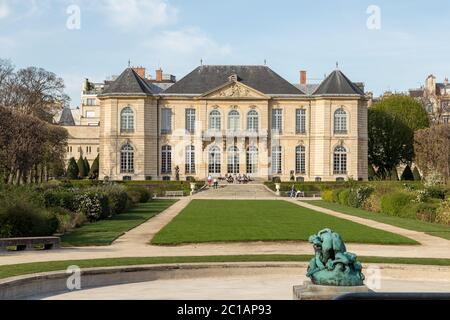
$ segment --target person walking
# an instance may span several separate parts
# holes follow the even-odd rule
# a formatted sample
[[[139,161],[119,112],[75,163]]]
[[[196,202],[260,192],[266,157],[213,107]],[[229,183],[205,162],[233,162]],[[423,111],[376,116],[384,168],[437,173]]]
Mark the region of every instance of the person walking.
[[[212,177],[210,174],[207,179],[208,184],[209,188],[211,188],[212,182]]]

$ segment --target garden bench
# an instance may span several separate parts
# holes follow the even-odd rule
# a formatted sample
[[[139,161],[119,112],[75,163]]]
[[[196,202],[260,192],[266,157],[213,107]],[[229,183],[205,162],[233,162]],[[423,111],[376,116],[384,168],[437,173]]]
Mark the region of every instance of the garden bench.
[[[60,247],[60,237],[29,237],[27,238],[8,238],[0,239],[0,250],[7,250],[11,247],[16,247],[17,251],[31,250],[35,250],[38,248],[45,250],[49,250]]]
[[[165,191],[165,196],[168,197],[183,197],[184,195],[184,191]]]

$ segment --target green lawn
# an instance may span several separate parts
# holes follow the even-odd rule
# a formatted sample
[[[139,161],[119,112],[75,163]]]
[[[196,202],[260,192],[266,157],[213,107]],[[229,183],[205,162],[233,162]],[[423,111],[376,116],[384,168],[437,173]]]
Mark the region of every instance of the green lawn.
[[[62,237],[62,246],[92,246],[109,245],[115,240],[126,232],[138,226],[154,216],[158,214],[175,203],[175,201],[169,200],[155,200],[144,204],[140,204],[129,211],[115,216],[109,219],[99,221],[91,224],[87,224]]]
[[[389,244],[418,244],[414,240],[395,234],[361,225],[353,222],[314,211],[283,201],[274,201],[194,200],[170,223],[164,228],[152,239],[152,243],[158,245],[174,245],[187,243],[254,241],[307,241],[310,236],[325,228],[330,228],[342,235],[344,241],[356,243]]]
[[[392,216],[380,213],[376,213],[338,204],[321,201],[303,201],[306,203],[320,207],[337,211],[348,215],[360,217],[388,224],[410,230],[422,232],[434,236],[450,240],[450,226],[439,224],[426,222],[418,220],[399,217]]]
[[[200,263],[241,262],[305,262],[310,260],[313,256],[305,255],[243,255],[241,256],[221,256],[165,257],[122,258],[97,259],[89,260],[55,261],[0,266],[0,279],[23,275],[56,271],[64,271],[70,266],[76,265],[82,268],[93,268],[123,266],[130,266],[160,264]],[[427,265],[450,266],[450,259],[414,258],[374,257],[366,257],[362,256],[357,259],[363,263],[409,264],[414,265]]]

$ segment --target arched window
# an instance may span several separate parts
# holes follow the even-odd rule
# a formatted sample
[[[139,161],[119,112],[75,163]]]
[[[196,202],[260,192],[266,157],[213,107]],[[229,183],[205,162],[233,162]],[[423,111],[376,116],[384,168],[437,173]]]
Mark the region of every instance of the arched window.
[[[282,174],[282,147],[280,146],[273,146],[272,149],[272,173],[275,174]]]
[[[346,111],[343,108],[337,109],[334,114],[334,133],[337,134],[346,134],[347,132],[347,115]]]
[[[221,173],[221,152],[219,147],[215,146],[210,148],[208,157],[209,162],[208,167],[209,174],[218,175],[222,174]]]
[[[248,131],[257,132],[259,129],[259,116],[257,111],[255,110],[250,110],[247,116],[247,129]]]
[[[296,112],[296,133],[299,134],[305,134],[306,132],[306,110],[304,109],[297,109]]]
[[[195,146],[191,145],[187,146],[186,145],[185,154],[186,158],[185,159],[185,173],[188,174],[194,174],[196,173],[195,164]]]
[[[297,146],[296,149],[296,173],[299,174],[305,174],[306,172],[306,148],[303,146]]]
[[[240,168],[239,149],[235,146],[233,146],[228,148],[227,152],[228,160],[227,172],[230,174],[236,174],[240,173]]]
[[[342,146],[339,146],[335,148],[334,153],[334,174],[347,174],[347,152],[346,148]]]
[[[238,111],[236,110],[232,110],[228,115],[228,130],[233,131],[238,131],[240,128],[240,115]]]
[[[221,130],[221,115],[219,111],[215,110],[212,110],[209,116],[209,129],[218,131]]]
[[[134,114],[133,110],[129,107],[125,107],[121,112],[121,132],[134,132]]]
[[[247,174],[256,174],[258,171],[258,150],[256,146],[249,146],[247,150],[247,164],[246,162],[247,168]]]
[[[129,144],[127,144],[122,147],[121,151],[120,162],[121,173],[134,173],[134,148]]]
[[[162,147],[161,162],[162,160],[161,166],[161,170],[162,174],[167,174],[171,173],[172,169],[172,150],[171,146],[167,146],[167,145]]]

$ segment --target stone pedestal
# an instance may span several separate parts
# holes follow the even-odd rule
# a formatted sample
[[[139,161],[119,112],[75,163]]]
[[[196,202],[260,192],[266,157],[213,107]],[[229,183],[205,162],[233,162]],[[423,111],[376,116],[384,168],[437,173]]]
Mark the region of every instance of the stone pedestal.
[[[294,286],[293,291],[293,300],[332,300],[342,295],[352,293],[363,293],[374,292],[365,286],[355,286],[351,287],[335,286],[325,286],[315,285],[310,281],[305,281],[303,285],[299,286]]]

